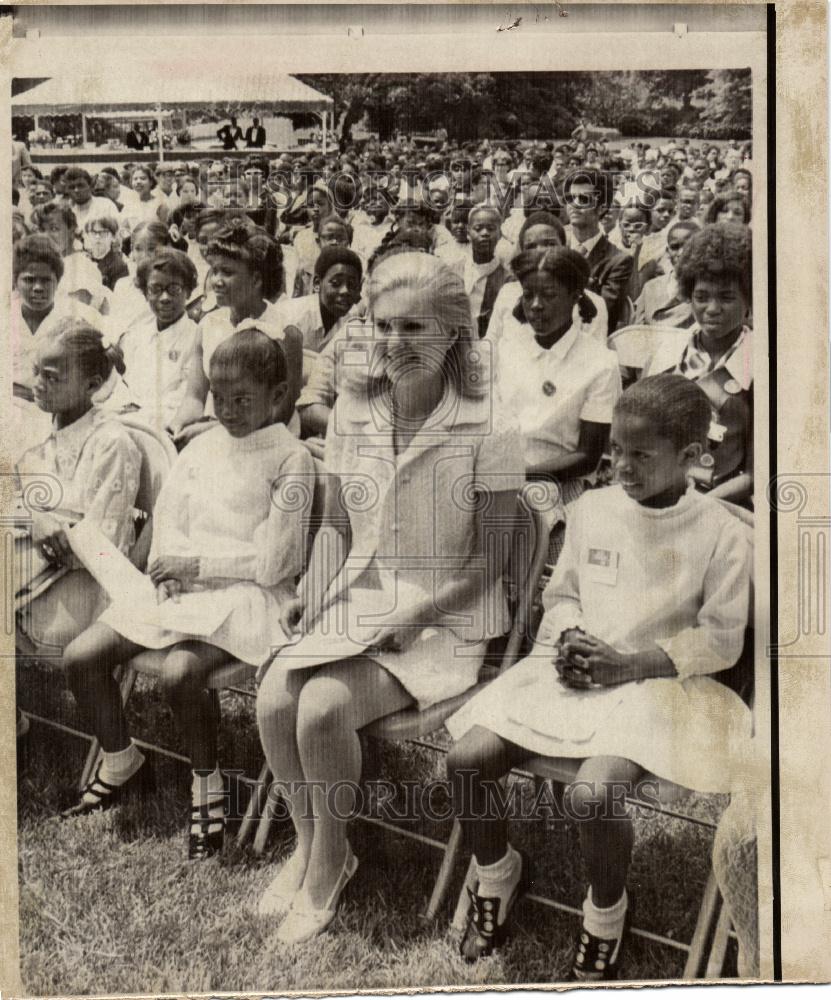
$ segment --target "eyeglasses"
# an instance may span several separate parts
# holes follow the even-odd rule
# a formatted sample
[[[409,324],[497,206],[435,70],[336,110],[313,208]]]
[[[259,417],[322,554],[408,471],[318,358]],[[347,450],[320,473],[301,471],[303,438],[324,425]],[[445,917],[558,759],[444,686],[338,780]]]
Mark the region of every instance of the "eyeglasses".
[[[183,285],[179,283],[171,283],[167,285],[148,284],[147,289],[147,296],[160,297],[165,291],[172,297],[176,297],[184,293],[185,289]]]
[[[635,222],[621,221],[621,228],[637,232],[646,230],[648,228],[648,224],[644,222]]]

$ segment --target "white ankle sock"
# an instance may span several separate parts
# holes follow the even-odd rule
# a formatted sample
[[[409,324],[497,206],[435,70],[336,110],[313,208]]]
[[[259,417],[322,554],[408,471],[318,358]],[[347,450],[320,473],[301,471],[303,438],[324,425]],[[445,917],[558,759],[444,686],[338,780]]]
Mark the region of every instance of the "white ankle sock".
[[[99,775],[101,779],[110,785],[119,786],[123,784],[137,772],[144,762],[145,758],[132,741],[123,751],[111,752],[103,752]]]
[[[191,792],[193,805],[198,806],[210,803],[213,805],[215,800],[220,797],[224,797],[225,788],[223,775],[218,765],[212,772],[208,773],[201,771],[192,771],[192,785]]]
[[[522,863],[521,855],[509,844],[506,853],[502,858],[490,865],[484,866],[477,863],[477,874],[479,882],[478,895],[487,898],[499,898],[501,902],[497,919],[497,924],[502,924],[506,918],[505,908],[520,880]]]
[[[596,906],[593,901],[591,887],[583,904],[583,926],[591,934],[602,939],[618,939],[622,937],[628,900],[625,888],[620,899],[610,907],[602,908]],[[614,961],[614,955],[611,960]]]

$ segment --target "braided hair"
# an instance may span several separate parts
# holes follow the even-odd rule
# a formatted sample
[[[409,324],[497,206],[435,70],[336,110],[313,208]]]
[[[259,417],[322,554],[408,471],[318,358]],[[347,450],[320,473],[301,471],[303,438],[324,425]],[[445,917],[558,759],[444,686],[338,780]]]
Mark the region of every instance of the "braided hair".
[[[594,304],[585,293],[590,273],[588,262],[580,253],[562,246],[556,246],[544,249],[540,248],[519,253],[511,262],[511,267],[516,278],[522,283],[534,274],[547,274],[564,287],[569,294],[579,294],[577,302],[580,318],[586,324],[596,317],[597,310]],[[513,311],[514,318],[521,321],[525,319],[521,299]]]

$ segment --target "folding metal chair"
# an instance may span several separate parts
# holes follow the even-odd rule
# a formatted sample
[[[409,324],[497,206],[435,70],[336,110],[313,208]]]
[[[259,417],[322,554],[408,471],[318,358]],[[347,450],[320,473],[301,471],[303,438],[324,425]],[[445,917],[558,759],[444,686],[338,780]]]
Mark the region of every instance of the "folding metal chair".
[[[608,346],[617,352],[620,368],[642,370],[647,360],[668,340],[688,337],[690,331],[667,326],[634,324],[622,327],[610,334],[607,341]]]

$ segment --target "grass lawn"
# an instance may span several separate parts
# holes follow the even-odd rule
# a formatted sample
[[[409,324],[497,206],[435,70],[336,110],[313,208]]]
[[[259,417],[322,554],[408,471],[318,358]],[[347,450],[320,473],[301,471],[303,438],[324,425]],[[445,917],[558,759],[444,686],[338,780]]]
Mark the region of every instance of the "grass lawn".
[[[278,824],[263,858],[230,842],[221,856],[196,865],[185,861],[189,774],[185,764],[153,754],[158,789],[147,800],[132,800],[107,813],[61,823],[53,814],[72,798],[88,744],[33,721],[19,784],[19,836],[21,971],[25,989],[33,995],[138,994],[339,990],[545,983],[565,978],[578,918],[526,900],[516,906],[516,932],[500,954],[472,968],[458,958],[448,928],[467,858],[459,868],[450,898],[435,924],[420,918],[439,866],[440,851],[357,820],[349,835],[361,865],[328,932],[312,942],[289,949],[275,942],[275,923],[256,915],[256,900],[275,872],[274,864],[291,848],[290,826]],[[644,810],[636,821],[636,850],[629,882],[636,899],[635,925],[678,941],[690,941],[708,868],[712,830]],[[583,895],[576,829],[565,821],[540,819],[515,823],[511,835],[534,859],[535,892],[578,907]],[[255,775],[261,762],[252,698],[223,694],[222,765]],[[18,674],[20,707],[71,726],[77,725],[73,704],[56,669],[38,661],[22,661]],[[426,781],[444,774],[444,756],[421,746],[366,743],[365,776]],[[622,969],[627,979],[662,979],[680,977],[685,957],[679,950],[632,936]],[[128,710],[135,735],[180,750],[168,710],[150,685],[140,681]],[[676,810],[713,820],[725,805],[724,800],[689,795]],[[408,827],[446,840],[449,822],[419,822]],[[533,783],[523,780],[522,793],[533,796]]]

